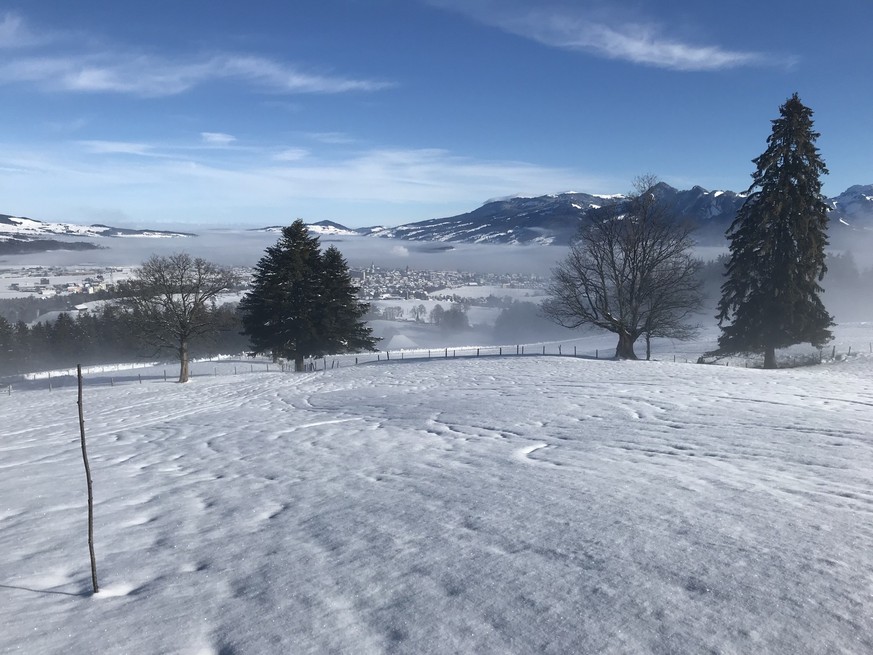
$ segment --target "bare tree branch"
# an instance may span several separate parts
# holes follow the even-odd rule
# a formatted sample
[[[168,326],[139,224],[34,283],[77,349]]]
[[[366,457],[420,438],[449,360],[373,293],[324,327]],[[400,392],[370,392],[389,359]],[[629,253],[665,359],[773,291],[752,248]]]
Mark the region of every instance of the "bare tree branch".
[[[611,212],[589,214],[567,256],[554,270],[550,291],[551,298],[543,304],[543,313],[554,322],[569,328],[591,325],[620,335],[615,357],[636,359],[633,346],[641,335],[688,339],[696,333],[696,327],[685,323],[702,303],[700,271],[701,263],[690,254],[692,228],[669,214],[656,196],[657,179],[652,176],[643,176],[634,181],[635,190],[626,202],[616,206]]]
[[[188,351],[191,340],[212,330],[211,311],[218,296],[233,287],[238,281],[231,270],[199,258],[192,258],[188,253],[177,253],[169,256],[152,256],[135,271],[135,278],[122,286],[125,304],[131,309],[144,336],[155,346],[176,350],[180,360],[180,373],[179,382],[188,382]]]

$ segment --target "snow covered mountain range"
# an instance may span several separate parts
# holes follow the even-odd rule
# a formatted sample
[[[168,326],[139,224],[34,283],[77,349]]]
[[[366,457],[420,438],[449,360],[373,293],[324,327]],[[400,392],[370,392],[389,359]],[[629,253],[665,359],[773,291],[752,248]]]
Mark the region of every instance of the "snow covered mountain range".
[[[476,243],[565,245],[571,241],[583,218],[593,213],[609,211],[627,201],[625,196],[569,192],[535,197],[516,197],[493,200],[472,211],[459,215],[410,223],[392,227],[370,227],[355,229],[328,220],[308,225],[311,231],[321,236],[344,236],[359,235],[420,241]],[[661,182],[653,189],[677,218],[697,224],[697,239],[704,243],[722,243],[728,227],[745,199],[745,194],[721,190],[709,191],[699,186],[686,190],[678,190]],[[182,232],[117,228],[99,224],[84,226],[66,223],[52,223],[0,214],[0,251],[14,246],[47,244],[50,237],[129,237],[152,238],[189,237],[195,235]],[[831,211],[832,235],[851,235],[854,230],[873,234],[873,184],[853,186],[827,201]],[[282,226],[269,226],[257,231],[278,232]]]
[[[10,215],[0,214],[0,240],[20,238],[32,238],[60,236],[87,237],[138,237],[157,238],[188,237],[196,235],[190,233],[154,230],[142,230],[112,227],[100,224],[85,226],[68,223],[59,223],[45,222],[24,217],[15,217]]]
[[[491,201],[473,211],[461,215],[412,223],[391,228],[382,227],[364,228],[358,232],[373,236],[432,241],[523,244],[534,243],[562,245],[570,242],[583,218],[592,213],[601,212],[626,202],[626,197],[619,195],[608,196],[569,192],[530,198],[521,197]],[[706,242],[720,242],[747,194],[721,190],[709,191],[697,185],[690,190],[678,190],[664,183],[655,186],[655,192],[679,219],[690,221],[698,226],[697,239]],[[873,232],[873,185],[856,185],[828,201],[834,230],[851,229]]]

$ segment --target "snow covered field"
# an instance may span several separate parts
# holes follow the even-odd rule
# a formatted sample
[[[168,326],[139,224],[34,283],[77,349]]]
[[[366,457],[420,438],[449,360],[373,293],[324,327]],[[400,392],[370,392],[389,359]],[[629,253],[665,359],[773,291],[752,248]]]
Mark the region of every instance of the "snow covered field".
[[[32,388],[0,398],[0,651],[28,653],[184,653],[224,655],[254,653],[871,653],[873,645],[873,355],[863,352],[823,366],[775,371],[663,362],[620,362],[550,357],[391,361],[299,375],[270,371],[198,377],[182,386],[144,375],[143,383],[86,385],[85,412],[96,502],[96,546],[101,593],[90,595],[84,477],[79,447],[75,388]]]

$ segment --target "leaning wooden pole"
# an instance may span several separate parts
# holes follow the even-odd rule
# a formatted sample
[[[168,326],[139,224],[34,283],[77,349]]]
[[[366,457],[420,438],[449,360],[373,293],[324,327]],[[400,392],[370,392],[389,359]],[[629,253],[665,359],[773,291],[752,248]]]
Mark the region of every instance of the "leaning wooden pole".
[[[93,592],[95,594],[99,591],[97,579],[96,562],[94,547],[93,528],[93,499],[92,482],[89,463],[87,455],[85,436],[85,429],[83,407],[83,380],[82,376],[81,365],[77,365],[78,389],[78,409],[82,452],[86,476],[88,497],[88,536]]]

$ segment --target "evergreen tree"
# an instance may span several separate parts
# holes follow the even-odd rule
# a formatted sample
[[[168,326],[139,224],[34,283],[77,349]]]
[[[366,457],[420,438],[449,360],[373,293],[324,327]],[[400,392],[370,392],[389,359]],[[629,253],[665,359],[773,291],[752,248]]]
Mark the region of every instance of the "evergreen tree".
[[[0,316],[0,376],[11,374],[15,371],[14,360],[13,338],[14,336],[13,326],[4,317]]]
[[[33,350],[31,331],[27,324],[20,319],[15,325],[13,329],[13,364],[16,369],[16,372],[29,371],[33,361]]]
[[[362,319],[369,309],[369,305],[358,301],[357,294],[358,289],[352,282],[346,260],[335,246],[331,246],[321,255],[320,272],[321,297],[317,306],[318,322],[322,339],[323,354],[337,354],[351,352],[374,351],[377,339],[372,336],[372,330]]]
[[[283,228],[280,240],[268,249],[256,266],[251,289],[240,302],[244,334],[248,335],[254,353],[270,353],[274,359],[281,357],[295,361],[295,370],[302,371],[304,357],[324,355],[316,312],[322,292],[319,277],[321,262],[319,240],[310,234],[302,220],[297,220],[290,226]]]
[[[820,284],[826,270],[824,249],[827,244],[827,207],[821,192],[820,176],[828,172],[815,144],[819,134],[813,131],[812,111],[803,105],[796,93],[780,107],[780,118],[774,120],[766,151],[752,162],[757,164],[748,196],[727,233],[730,244],[730,258],[718,308],[718,318],[722,331],[719,341],[719,353],[764,352],[764,368],[776,368],[775,349],[806,342],[819,347],[832,338],[829,328],[833,323],[819,296],[822,291]]]

